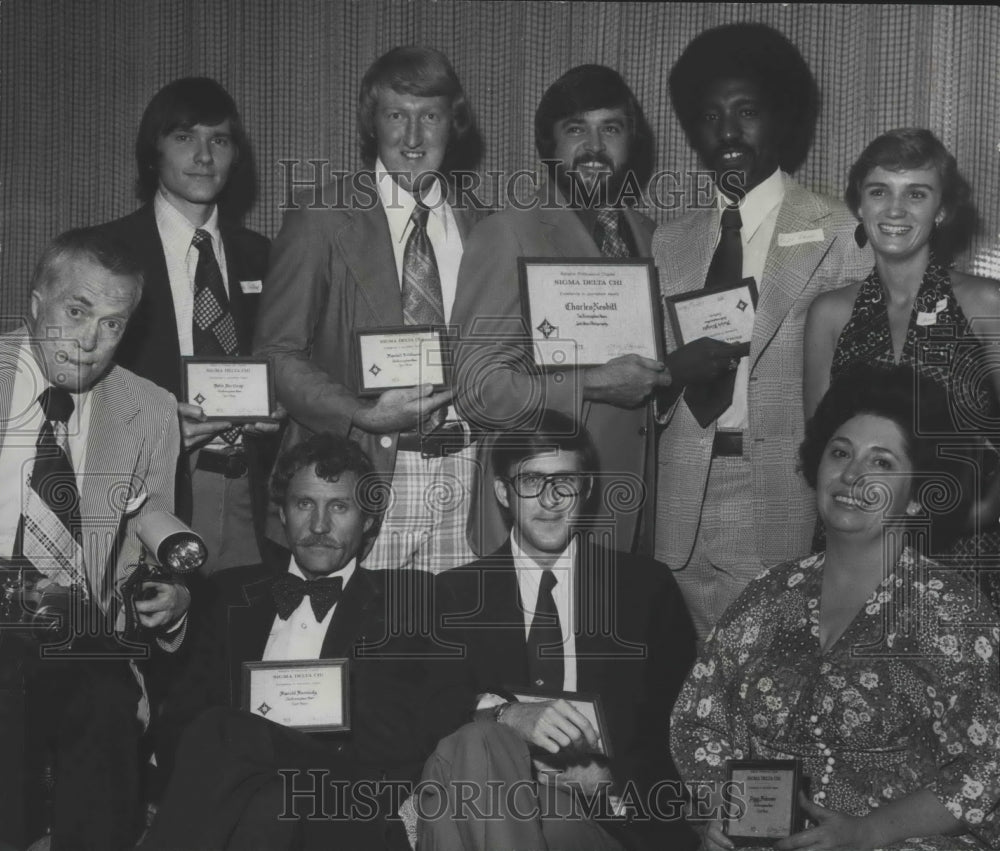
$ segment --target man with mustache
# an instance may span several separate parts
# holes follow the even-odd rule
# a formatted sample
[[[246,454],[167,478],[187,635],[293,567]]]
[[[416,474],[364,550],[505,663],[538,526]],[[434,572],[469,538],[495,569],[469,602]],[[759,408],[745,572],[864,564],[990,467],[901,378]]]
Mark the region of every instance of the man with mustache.
[[[431,576],[422,570],[368,570],[357,563],[381,521],[368,494],[376,481],[373,464],[355,441],[322,432],[288,449],[277,458],[270,489],[292,552],[290,562],[221,573],[214,580],[216,599],[206,606],[203,594],[190,623],[189,649],[180,657],[161,727],[168,731],[156,753],[170,762],[178,732],[183,731],[175,767],[155,822],[141,847],[146,851],[189,849],[380,848],[393,837],[405,844],[400,823],[385,820],[396,813],[402,784],[418,780],[422,764],[440,737],[459,725],[472,689],[444,684],[428,665],[433,653],[428,620]],[[350,731],[309,735],[239,709],[243,661],[278,662],[342,657],[348,659]],[[340,781],[347,787],[336,795],[329,782]],[[446,695],[436,706],[429,703],[431,693]],[[294,778],[280,776],[279,769],[296,771]],[[300,793],[291,805],[290,788]],[[301,817],[278,816],[291,810]]]
[[[753,277],[759,294],[749,351],[724,356],[730,368],[697,377],[683,374],[672,365],[703,350],[704,338],[682,346],[667,327],[668,358],[673,374],[673,406],[664,405],[666,429],[660,437],[656,503],[656,557],[674,569],[702,640],[749,580],[763,568],[807,552],[814,526],[814,497],[794,466],[802,434],[802,337],[807,307],[818,293],[865,275],[871,264],[852,239],[856,223],[842,202],[809,191],[788,176],[806,156],[817,112],[818,94],[812,75],[797,49],[779,33],[761,24],[733,24],[704,32],[687,47],[670,74],[670,89],[676,113],[703,165],[712,171],[717,196],[709,209],[697,209],[658,228],[652,245],[664,297],[739,284]]]
[[[457,357],[457,404],[469,420],[494,430],[529,426],[545,406],[573,416],[588,428],[596,444],[605,478],[597,485],[605,493],[612,484],[623,485],[633,496],[614,517],[615,547],[627,551],[651,549],[652,500],[644,497],[643,481],[653,481],[651,394],[671,381],[665,364],[628,353],[597,367],[541,376],[523,347],[530,333],[523,320],[518,280],[518,257],[649,257],[654,222],[631,207],[652,171],[654,139],[637,100],[617,71],[598,65],[581,65],[566,72],[544,94],[535,113],[535,146],[548,171],[548,180],[529,200],[508,197],[509,208],[484,220],[474,230],[462,258],[455,314],[463,304],[476,305],[476,321],[463,327],[464,339]],[[479,554],[491,553],[507,535],[493,495],[488,446],[478,453],[483,468],[470,521],[471,542]]]

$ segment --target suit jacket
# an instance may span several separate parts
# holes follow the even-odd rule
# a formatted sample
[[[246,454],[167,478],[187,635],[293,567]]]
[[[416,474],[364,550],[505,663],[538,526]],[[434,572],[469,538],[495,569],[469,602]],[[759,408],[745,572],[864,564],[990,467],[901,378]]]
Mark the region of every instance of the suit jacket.
[[[517,259],[523,256],[566,258],[602,257],[593,237],[573,210],[565,206],[553,207],[544,188],[537,194],[535,207],[527,210],[507,209],[484,220],[475,229],[463,254],[455,312],[478,317],[463,328],[463,338],[457,358],[458,407],[467,419],[486,428],[505,429],[530,423],[544,406],[575,417],[588,429],[598,450],[603,484],[615,519],[616,549],[651,552],[652,500],[655,471],[653,422],[649,404],[630,410],[599,402],[585,402],[574,376],[529,374],[525,367],[525,341],[530,335],[522,318]],[[482,444],[480,456],[481,484],[475,488],[470,519],[470,543],[481,556],[493,552],[507,536],[506,528],[493,495],[488,443]],[[655,224],[637,211],[625,210],[625,217],[639,255],[648,258]],[[643,541],[636,540],[642,526]]]
[[[470,680],[460,680],[464,673],[430,663],[433,656],[428,619],[432,597],[431,576],[420,571],[371,571],[358,566],[335,609],[319,657],[349,659],[351,732],[316,735],[356,765],[362,777],[418,780],[423,764],[440,738],[462,722],[472,688]],[[162,661],[172,682],[165,704],[164,735],[168,762],[173,740],[186,723],[212,704],[240,708],[243,661],[261,661],[276,614],[270,585],[287,567],[287,561],[220,572],[205,583],[193,606],[188,638],[180,652]],[[430,695],[446,696],[440,706],[430,702]]]
[[[84,475],[80,489],[80,511],[87,556],[94,555],[102,582],[108,571],[115,571],[115,582],[121,584],[138,560],[142,548],[137,535],[138,521],[152,511],[172,511],[174,506],[174,476],[179,450],[179,432],[175,400],[170,393],[118,366],[113,366],[91,389],[91,409]],[[0,445],[8,440],[14,375],[19,348],[27,340],[27,331],[21,329],[0,337]]]
[[[130,247],[142,264],[145,280],[142,300],[136,309],[116,353],[116,362],[181,397],[181,362],[173,298],[162,244],[156,224],[153,204],[148,204],[133,213],[98,227]],[[259,234],[219,218],[219,228],[226,256],[230,306],[235,322],[240,355],[249,356],[252,350],[252,336],[260,295],[242,291],[241,281],[262,281],[267,268],[269,241]]]
[[[143,267],[144,275],[143,297],[131,318],[115,357],[117,363],[182,398],[181,359],[173,298],[163,249],[152,204],[148,204],[131,214],[98,227],[130,248]],[[244,292],[241,281],[263,281],[268,262],[269,240],[262,235],[219,218],[219,228],[226,257],[230,307],[235,323],[240,356],[249,356],[252,351],[252,339],[260,295]],[[254,512],[259,530],[266,512],[266,487],[278,442],[274,436],[247,436],[245,440]],[[197,458],[197,451],[183,456],[178,481],[178,514],[190,522],[192,514],[190,475]]]
[[[853,236],[857,222],[841,201],[810,192],[785,174],[785,192],[764,269],[749,356],[748,428],[744,436],[744,455],[752,466],[756,554],[766,563],[778,563],[808,551],[815,524],[815,496],[796,469],[798,448],[804,436],[802,385],[804,323],[808,308],[815,295],[866,275],[872,266],[870,253],[859,250]],[[659,468],[656,516],[657,556],[676,570],[686,565],[694,546],[708,477],[716,423],[702,430],[681,396],[671,411],[659,444]],[[692,213],[657,228],[653,245],[663,296],[671,296],[703,288],[719,228],[719,211],[714,209]],[[795,244],[782,245],[784,235],[797,233],[811,236]],[[678,347],[669,326],[665,329],[668,352]]]
[[[695,634],[679,589],[666,567],[646,557],[607,550],[579,540],[574,592],[578,692],[600,695],[613,752],[612,771],[617,784],[633,783],[642,795],[659,779],[678,779],[669,751],[669,714],[695,656]],[[476,693],[530,690],[524,612],[509,540],[494,555],[436,575],[436,632],[442,652],[454,652],[453,666],[466,666],[474,678]]]
[[[404,325],[400,286],[387,218],[380,202],[374,172],[361,172],[324,188],[320,196],[328,205],[318,209],[301,204],[286,214],[272,251],[254,343],[255,354],[272,359],[278,397],[291,417],[282,445],[287,448],[317,432],[328,431],[357,440],[372,460],[376,469],[390,477],[395,466],[396,434],[377,435],[352,426],[352,416],[360,406],[355,330]],[[474,221],[468,210],[453,209],[460,236],[464,242]],[[465,324],[473,314],[456,300],[450,324]]]

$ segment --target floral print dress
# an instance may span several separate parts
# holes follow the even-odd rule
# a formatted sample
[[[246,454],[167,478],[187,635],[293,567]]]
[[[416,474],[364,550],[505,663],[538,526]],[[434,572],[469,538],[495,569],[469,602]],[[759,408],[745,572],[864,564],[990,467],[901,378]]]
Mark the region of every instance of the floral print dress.
[[[968,829],[968,835],[912,840],[894,845],[894,849],[1000,848],[1000,814],[995,811],[1000,795],[1000,625],[990,606],[977,603],[975,591],[956,573],[907,551],[835,644],[822,653],[819,640],[823,554],[779,565],[754,580],[722,617],[685,684],[672,715],[671,752],[684,781],[725,781],[727,759],[801,759],[811,799],[824,807],[856,816],[926,788]]]

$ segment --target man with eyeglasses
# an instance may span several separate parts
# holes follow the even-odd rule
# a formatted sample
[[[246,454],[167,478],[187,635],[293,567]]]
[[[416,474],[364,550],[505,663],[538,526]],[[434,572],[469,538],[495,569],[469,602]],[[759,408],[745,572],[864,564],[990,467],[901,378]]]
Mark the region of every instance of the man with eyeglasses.
[[[420,847],[439,849],[545,849],[687,848],[693,846],[693,834],[670,803],[677,775],[667,748],[669,712],[694,657],[695,635],[682,598],[670,571],[648,558],[602,548],[593,531],[607,532],[591,505],[595,479],[599,472],[596,450],[587,432],[565,414],[544,412],[537,432],[500,435],[493,449],[494,494],[511,528],[507,540],[495,554],[437,576],[435,624],[439,646],[451,648],[455,661],[476,684],[477,705],[467,707],[473,721],[442,741],[426,766],[418,802]],[[566,693],[599,697],[605,724],[587,720],[587,706]],[[620,815],[628,810],[649,815],[627,823]],[[662,780],[657,797],[649,791]],[[648,805],[656,797],[656,813]]]

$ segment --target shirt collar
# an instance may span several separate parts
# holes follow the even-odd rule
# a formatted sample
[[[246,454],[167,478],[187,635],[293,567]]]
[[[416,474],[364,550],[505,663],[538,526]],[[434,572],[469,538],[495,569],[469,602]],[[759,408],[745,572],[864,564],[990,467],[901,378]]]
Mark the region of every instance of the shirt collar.
[[[402,242],[406,232],[416,201],[413,195],[398,184],[392,177],[379,157],[375,165],[376,181],[381,202],[387,217],[391,236],[394,242]],[[435,179],[423,197],[423,201],[447,235],[447,217],[445,211],[446,202],[443,196],[441,184]]]
[[[539,572],[544,569],[529,555],[522,549],[518,542],[516,530],[512,530],[510,537],[511,549],[515,568],[519,571],[535,571]],[[577,544],[576,537],[571,535],[569,543],[550,568],[559,576],[561,571],[571,571],[575,563],[576,548]]]
[[[739,205],[743,237],[745,242],[749,240],[771,212],[782,203],[784,195],[784,177],[781,169],[776,169],[771,175],[747,193]],[[720,211],[730,202],[720,191],[717,195],[717,204]]]
[[[180,245],[185,244],[190,246],[196,228],[177,208],[173,206],[158,189],[153,200],[155,218],[158,226],[165,239]],[[207,232],[212,238],[217,247],[221,238],[218,226],[218,205],[213,205],[212,211],[207,221],[198,228]]]
[[[342,577],[342,590],[346,588],[354,573],[356,568],[356,558],[350,561],[344,568],[323,578],[329,578]],[[297,563],[293,553],[289,564],[288,573],[301,579],[308,581],[306,577]]]

